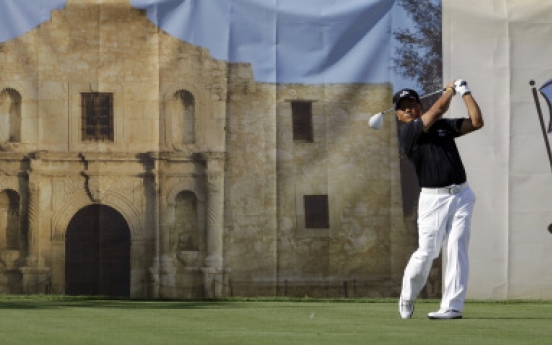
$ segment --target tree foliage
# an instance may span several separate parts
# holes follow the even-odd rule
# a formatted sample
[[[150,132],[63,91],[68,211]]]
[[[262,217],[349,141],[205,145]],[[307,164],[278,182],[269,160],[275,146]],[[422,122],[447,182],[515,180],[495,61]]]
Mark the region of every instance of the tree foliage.
[[[393,59],[393,67],[395,72],[402,76],[416,81],[423,93],[428,93],[439,89],[443,86],[442,75],[442,17],[441,0],[398,0],[398,4],[402,7],[413,22],[413,26],[400,28],[393,33],[395,38],[400,44],[400,46],[397,51],[397,57]]]

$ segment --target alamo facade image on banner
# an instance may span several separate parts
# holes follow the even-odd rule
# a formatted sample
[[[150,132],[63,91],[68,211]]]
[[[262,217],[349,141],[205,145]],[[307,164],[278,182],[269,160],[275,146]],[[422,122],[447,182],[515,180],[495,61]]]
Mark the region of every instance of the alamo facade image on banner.
[[[470,281],[468,299],[552,298],[552,256],[552,158],[549,141],[552,133],[552,68],[547,60],[552,50],[552,1],[352,0],[0,0],[0,293],[19,294],[41,293],[149,298],[216,298],[238,296],[398,297],[405,265],[417,245],[416,209],[419,189],[413,168],[399,151],[396,116],[391,109],[393,92],[408,86],[424,94],[438,94],[449,80],[467,80],[485,115],[485,127],[466,140],[458,139],[469,182],[477,196],[470,243]],[[436,259],[421,297],[440,297],[444,257]],[[447,116],[464,117],[460,101],[454,98]],[[370,129],[370,118],[383,111],[381,130]]]

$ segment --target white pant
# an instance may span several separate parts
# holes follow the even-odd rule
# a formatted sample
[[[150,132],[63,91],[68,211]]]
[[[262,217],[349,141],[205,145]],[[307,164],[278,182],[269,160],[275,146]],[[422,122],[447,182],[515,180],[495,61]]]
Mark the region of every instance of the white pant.
[[[463,190],[453,195],[420,193],[418,211],[418,220],[419,242],[418,248],[411,257],[407,265],[404,273],[401,297],[406,300],[414,301],[426,283],[434,259],[438,258],[443,243],[446,239],[446,250],[447,260],[445,270],[444,289],[440,309],[443,310],[454,309],[462,312],[467,290],[469,269],[468,250],[471,217],[475,201],[475,195],[467,185]]]

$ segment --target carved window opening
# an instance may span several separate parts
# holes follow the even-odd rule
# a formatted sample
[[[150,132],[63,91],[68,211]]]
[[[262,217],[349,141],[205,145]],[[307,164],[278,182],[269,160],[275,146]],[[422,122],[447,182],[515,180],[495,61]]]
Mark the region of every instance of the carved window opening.
[[[313,142],[312,114],[312,101],[292,101],[291,104],[292,111],[293,133],[293,140],[296,142]]]
[[[88,92],[90,93],[81,93],[81,111],[82,117],[81,121],[82,131],[81,136],[83,141],[97,141],[102,142],[106,141],[110,142],[114,142],[113,115],[113,93]]]
[[[21,128],[21,96],[18,91],[10,88],[5,88],[0,94],[0,143],[11,142],[20,142]]]
[[[304,195],[305,219],[305,228],[329,228],[329,210],[328,195]]]
[[[20,202],[20,197],[14,190],[5,190],[0,193],[0,251],[18,251],[22,249],[23,238],[20,229],[20,218],[19,214]]]
[[[195,99],[192,93],[186,90],[180,90],[175,93],[176,104],[177,102],[175,121],[175,126],[173,126],[174,135],[176,143],[181,144],[190,144],[196,142],[195,133]]]
[[[175,200],[175,224],[177,243],[177,252],[186,251],[198,251],[200,246],[200,234],[197,214],[198,206],[198,201],[196,196],[193,192],[187,191],[183,191],[178,194]]]

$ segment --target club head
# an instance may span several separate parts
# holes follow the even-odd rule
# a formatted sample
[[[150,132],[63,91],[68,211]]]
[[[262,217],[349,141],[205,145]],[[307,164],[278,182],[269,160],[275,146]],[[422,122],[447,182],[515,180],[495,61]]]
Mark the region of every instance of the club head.
[[[383,119],[382,114],[381,112],[372,116],[369,120],[369,125],[372,129],[377,130],[378,130],[382,127],[383,123]]]

